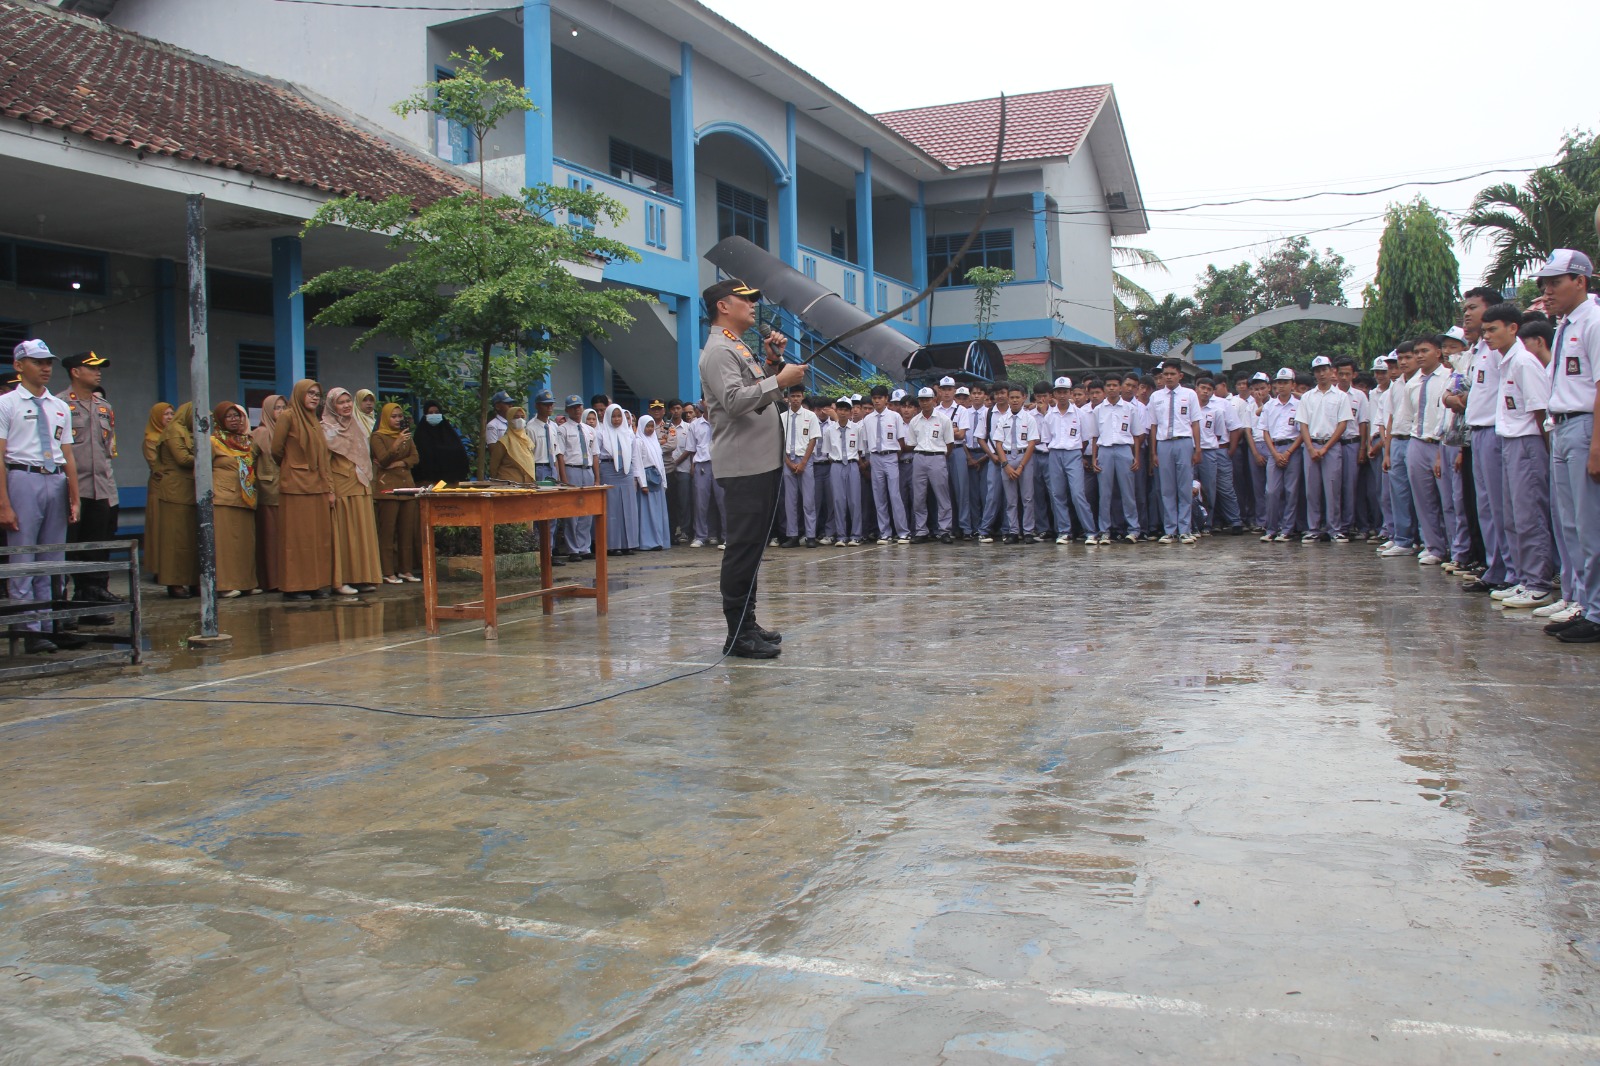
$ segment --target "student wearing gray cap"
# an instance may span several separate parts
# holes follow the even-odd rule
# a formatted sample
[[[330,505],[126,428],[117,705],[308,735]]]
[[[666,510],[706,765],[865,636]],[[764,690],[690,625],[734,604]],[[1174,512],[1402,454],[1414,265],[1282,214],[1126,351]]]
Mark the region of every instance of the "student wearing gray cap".
[[[506,433],[509,427],[509,413],[514,402],[512,397],[503,390],[495,393],[491,398],[491,405],[496,414],[486,424],[485,441],[486,447],[495,443]]]

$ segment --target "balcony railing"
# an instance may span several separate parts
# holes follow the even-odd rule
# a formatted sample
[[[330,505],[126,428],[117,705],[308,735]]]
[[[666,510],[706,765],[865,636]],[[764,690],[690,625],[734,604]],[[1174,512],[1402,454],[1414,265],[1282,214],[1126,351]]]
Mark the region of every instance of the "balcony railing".
[[[907,283],[884,274],[874,274],[872,280],[873,292],[868,292],[866,274],[860,266],[801,244],[799,250],[801,271],[824,286],[839,294],[848,302],[864,310],[870,306],[874,314],[905,302],[915,293],[915,289]],[[920,320],[920,308],[914,308],[903,316],[903,321],[909,324]]]
[[[623,242],[641,251],[682,259],[681,202],[569,161],[555,159],[552,182],[556,186],[596,192],[621,202],[627,215],[614,224],[603,220],[596,224],[600,235]],[[485,164],[488,181],[502,190],[520,189],[524,185],[525,156],[515,155],[489,160]]]

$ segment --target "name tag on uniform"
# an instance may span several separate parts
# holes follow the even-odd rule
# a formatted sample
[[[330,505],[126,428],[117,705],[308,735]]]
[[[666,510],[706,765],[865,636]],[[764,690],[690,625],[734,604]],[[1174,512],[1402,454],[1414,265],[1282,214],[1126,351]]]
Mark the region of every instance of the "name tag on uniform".
[[[1581,373],[1581,360],[1579,356],[1567,356],[1565,359],[1565,373],[1569,376],[1579,376]]]
[[[1186,403],[1184,403],[1179,405],[1179,414],[1188,417],[1188,408]]]
[[[1480,367],[1477,372],[1477,377],[1476,379],[1477,383],[1481,384],[1485,382],[1485,371]]]
[[[1516,403],[1513,396],[1508,395],[1504,397],[1507,410],[1516,410]]]

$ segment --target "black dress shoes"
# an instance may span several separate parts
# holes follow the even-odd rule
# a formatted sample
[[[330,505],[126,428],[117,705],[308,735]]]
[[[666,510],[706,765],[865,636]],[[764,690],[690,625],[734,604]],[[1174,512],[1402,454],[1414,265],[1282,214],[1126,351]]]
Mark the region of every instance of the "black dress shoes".
[[[764,640],[751,629],[739,634],[737,638],[724,643],[723,653],[735,657],[753,659],[775,659],[781,654],[781,648]]]

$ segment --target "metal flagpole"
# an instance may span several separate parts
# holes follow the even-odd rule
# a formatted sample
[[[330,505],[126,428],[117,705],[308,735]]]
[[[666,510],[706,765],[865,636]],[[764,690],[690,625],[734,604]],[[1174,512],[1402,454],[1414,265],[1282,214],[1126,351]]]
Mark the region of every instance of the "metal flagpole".
[[[200,581],[200,634],[187,640],[191,647],[214,646],[231,642],[231,637],[219,633],[217,611],[213,476],[210,436],[212,430],[209,385],[206,262],[203,194],[188,194],[186,198],[186,243],[188,266],[188,295],[191,390],[194,418],[195,486],[199,531],[198,542]]]

